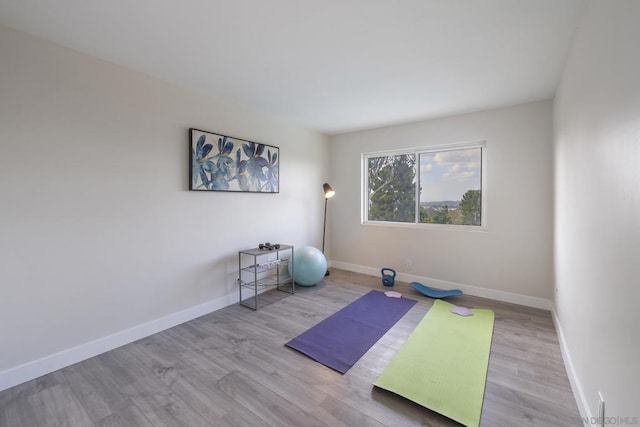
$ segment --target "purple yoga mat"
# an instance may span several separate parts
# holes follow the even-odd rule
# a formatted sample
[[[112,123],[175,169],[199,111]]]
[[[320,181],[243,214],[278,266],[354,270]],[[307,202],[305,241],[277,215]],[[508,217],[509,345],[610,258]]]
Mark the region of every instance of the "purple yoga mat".
[[[303,353],[323,364],[343,374],[361,358],[396,322],[406,314],[417,301],[406,298],[391,298],[378,291],[371,291],[290,341],[286,345]]]

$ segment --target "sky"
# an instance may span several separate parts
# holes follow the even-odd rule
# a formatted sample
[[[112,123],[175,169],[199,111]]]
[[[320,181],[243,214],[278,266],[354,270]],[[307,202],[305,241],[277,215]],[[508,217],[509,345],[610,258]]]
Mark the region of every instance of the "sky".
[[[467,190],[481,188],[481,148],[462,149],[425,153],[420,153],[420,181],[421,187],[420,202],[452,200],[459,201]]]

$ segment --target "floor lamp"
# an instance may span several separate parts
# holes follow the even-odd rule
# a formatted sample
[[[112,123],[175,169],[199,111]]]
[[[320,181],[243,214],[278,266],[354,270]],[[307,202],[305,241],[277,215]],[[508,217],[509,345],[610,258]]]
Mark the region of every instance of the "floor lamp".
[[[327,206],[328,199],[333,197],[335,195],[335,191],[332,188],[328,183],[324,183],[323,188],[325,200],[324,221],[323,230],[323,234],[322,253],[325,254],[325,244],[326,228]],[[329,275],[328,268],[325,275],[325,276]]]

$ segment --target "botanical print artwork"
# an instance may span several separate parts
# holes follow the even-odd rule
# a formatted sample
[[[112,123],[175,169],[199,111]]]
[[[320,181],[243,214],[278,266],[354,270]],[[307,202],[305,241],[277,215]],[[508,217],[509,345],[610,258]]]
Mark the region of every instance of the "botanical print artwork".
[[[229,191],[279,193],[279,148],[190,128],[191,163],[190,190],[207,191]]]

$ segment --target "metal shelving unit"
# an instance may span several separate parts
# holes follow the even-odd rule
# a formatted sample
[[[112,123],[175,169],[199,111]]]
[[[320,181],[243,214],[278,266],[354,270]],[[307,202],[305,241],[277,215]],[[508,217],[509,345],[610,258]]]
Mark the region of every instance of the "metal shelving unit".
[[[239,251],[238,256],[238,263],[239,275],[238,280],[240,305],[256,310],[259,308],[259,295],[270,289],[274,289],[291,294],[295,294],[295,283],[293,279],[293,266],[294,248],[290,245],[280,245],[279,249],[263,250],[256,248]],[[291,260],[292,266],[291,276],[288,272],[288,265]],[[243,297],[243,288],[246,292]]]

